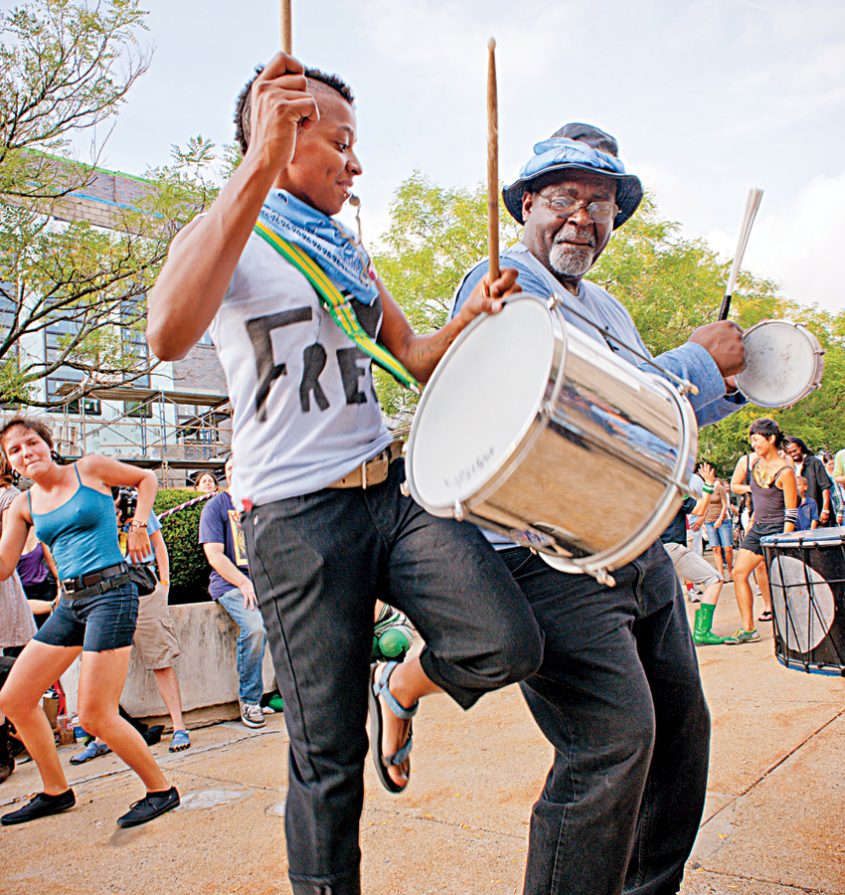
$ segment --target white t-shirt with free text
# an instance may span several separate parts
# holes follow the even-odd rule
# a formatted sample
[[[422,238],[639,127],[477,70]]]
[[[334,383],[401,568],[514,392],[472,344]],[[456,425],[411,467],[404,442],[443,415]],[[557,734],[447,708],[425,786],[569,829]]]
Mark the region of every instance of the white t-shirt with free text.
[[[235,467],[232,488],[236,503],[248,499],[256,505],[320,490],[383,450],[391,441],[375,396],[370,359],[355,346],[321,306],[317,293],[305,277],[254,232],[249,238],[219,310],[209,329],[225,374],[234,412],[233,448]],[[383,318],[380,298],[371,307],[352,301],[362,327],[375,339]]]

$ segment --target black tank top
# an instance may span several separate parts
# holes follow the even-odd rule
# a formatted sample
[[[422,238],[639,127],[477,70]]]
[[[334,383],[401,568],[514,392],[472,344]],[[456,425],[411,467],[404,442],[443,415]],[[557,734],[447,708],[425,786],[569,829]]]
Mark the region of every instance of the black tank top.
[[[786,465],[780,468],[766,485],[761,485],[758,481],[757,469],[759,461],[752,468],[752,473],[750,477],[750,486],[752,490],[755,523],[770,524],[783,524],[785,516],[785,498],[782,490],[775,487],[780,474],[790,467]]]

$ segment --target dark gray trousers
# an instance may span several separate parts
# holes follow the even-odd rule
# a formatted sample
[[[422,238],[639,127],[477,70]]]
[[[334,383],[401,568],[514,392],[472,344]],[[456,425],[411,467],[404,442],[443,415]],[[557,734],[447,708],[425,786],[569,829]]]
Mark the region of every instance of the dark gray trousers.
[[[432,517],[399,491],[404,464],[393,462],[387,482],[371,489],[326,490],[254,508],[244,522],[251,571],[265,624],[290,738],[289,784],[285,820],[290,878],[296,895],[356,895],[360,891],[358,830],[363,800],[363,768],[368,746],[366,731],[367,691],[376,597],[407,613],[427,644],[420,660],[428,676],[466,709],[484,693],[522,679],[539,668],[543,641],[525,598],[501,561],[474,526]]]
[[[524,548],[504,551],[503,556],[530,603],[546,639],[541,669],[520,685],[532,714],[555,749],[554,762],[532,814],[524,895],[674,895],[680,887],[684,866],[695,840],[704,805],[709,753],[709,718],[679,584],[669,557],[658,542],[632,563],[613,573],[617,586],[607,589],[588,576],[571,576],[555,571]]]

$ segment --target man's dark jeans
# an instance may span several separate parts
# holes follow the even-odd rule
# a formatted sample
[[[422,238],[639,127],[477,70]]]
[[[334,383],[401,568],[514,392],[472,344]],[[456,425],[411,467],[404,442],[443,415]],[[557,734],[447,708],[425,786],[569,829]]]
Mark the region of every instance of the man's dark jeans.
[[[370,489],[327,490],[254,508],[244,522],[250,566],[271,649],[279,689],[285,700],[285,720],[290,739],[289,782],[285,819],[290,878],[296,895],[356,895],[360,891],[358,829],[363,800],[363,768],[368,746],[366,731],[368,677],[374,619],[374,602],[377,597],[406,613],[427,643],[420,660],[428,676],[466,709],[484,693],[524,678],[539,668],[543,641],[528,604],[502,562],[474,526],[432,517],[399,492],[404,465],[394,462],[386,483]]]
[[[531,711],[555,750],[554,763],[532,814],[524,895],[616,895],[623,891],[640,895],[669,895],[678,891],[685,863],[696,837],[704,803],[709,753],[709,718],[678,580],[668,556],[658,542],[634,562],[613,573],[617,586],[608,589],[587,576],[571,576],[555,571],[524,548],[503,551],[503,557],[528,598],[546,640],[542,668],[520,686]]]

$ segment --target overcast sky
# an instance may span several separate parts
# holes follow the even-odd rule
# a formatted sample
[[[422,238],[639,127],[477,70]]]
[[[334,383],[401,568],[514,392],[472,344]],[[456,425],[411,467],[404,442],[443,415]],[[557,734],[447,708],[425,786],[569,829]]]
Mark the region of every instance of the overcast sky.
[[[749,186],[766,190],[746,255],[745,268],[778,281],[787,297],[837,310],[842,307],[839,268],[845,182],[845,4],[831,0],[651,0],[561,0],[459,0],[293,0],[294,52],[307,64],[338,72],[353,86],[358,98],[359,152],[365,169],[356,190],[362,198],[365,233],[370,240],[385,228],[391,193],[416,168],[444,187],[471,186],[485,178],[486,42],[491,34],[497,39],[501,177],[511,181],[537,141],[571,119],[593,122],[618,137],[623,160],[656,194],[662,215],[680,222],[686,236],[702,236],[727,257],[733,254]],[[170,145],[200,133],[219,142],[231,141],[233,100],[255,64],[267,60],[279,47],[279,4],[262,0],[147,0],[150,45],[155,48],[150,69],[132,92],[104,152],[103,165],[137,174],[168,160]]]

